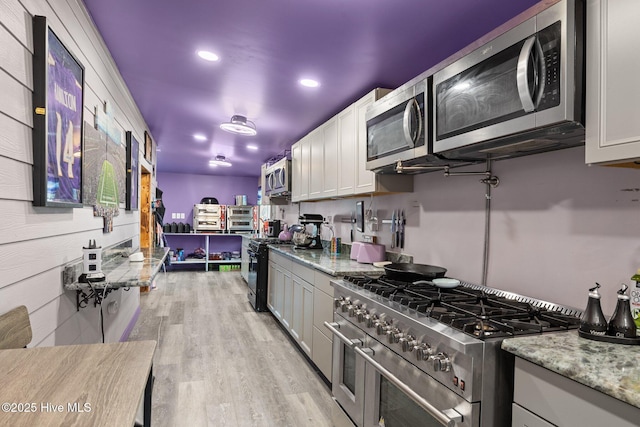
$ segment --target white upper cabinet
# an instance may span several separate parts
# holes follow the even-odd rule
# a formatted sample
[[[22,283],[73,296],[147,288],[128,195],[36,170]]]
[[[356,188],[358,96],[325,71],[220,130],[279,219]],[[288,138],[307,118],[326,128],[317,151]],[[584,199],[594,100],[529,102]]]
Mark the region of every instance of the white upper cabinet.
[[[640,158],[640,95],[640,85],[637,80],[640,69],[640,56],[637,51],[640,38],[640,26],[637,21],[640,14],[640,0],[587,0],[587,47],[586,58],[587,64],[586,87],[586,163],[630,163]]]
[[[377,175],[366,169],[366,145],[367,141],[365,115],[367,107],[391,91],[387,89],[375,89],[317,128],[292,146],[292,201],[317,200],[341,196],[348,196],[371,193],[396,192],[413,192],[413,175]]]
[[[338,196],[354,194],[356,174],[357,159],[356,154],[357,147],[356,140],[356,116],[355,105],[354,103],[337,115],[338,141],[338,158],[337,167],[338,189]]]
[[[309,190],[308,195],[308,199],[317,199],[322,197],[323,187],[324,159],[324,139],[323,128],[321,127],[311,132],[305,139],[309,139],[309,158],[305,164],[303,150],[303,168],[306,163],[309,169],[308,180],[308,186]]]
[[[335,197],[338,193],[338,164],[339,160],[338,125],[338,116],[334,117],[322,125],[323,149],[324,156],[323,167],[323,173],[321,179],[323,184],[322,197]]]

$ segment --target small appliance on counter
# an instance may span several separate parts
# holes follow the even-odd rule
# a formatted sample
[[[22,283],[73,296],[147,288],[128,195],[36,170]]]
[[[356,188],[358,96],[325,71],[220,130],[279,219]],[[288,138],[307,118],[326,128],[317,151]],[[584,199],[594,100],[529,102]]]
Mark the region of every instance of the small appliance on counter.
[[[296,248],[317,249],[323,249],[320,234],[320,229],[321,225],[324,221],[324,216],[317,214],[303,214],[299,216],[300,226],[294,226],[289,230],[294,232],[293,237],[293,242],[296,246]],[[312,225],[312,234],[307,233],[306,225]]]
[[[83,272],[78,280],[83,283],[102,282],[106,280],[106,276],[102,273],[101,266],[101,261],[102,251],[101,247],[97,247],[95,240],[89,240],[89,243],[87,247],[83,247]]]
[[[372,264],[375,262],[380,262],[385,260],[386,258],[385,246],[383,245],[371,243],[362,243],[359,248],[357,254],[356,259],[358,263],[365,263]]]
[[[267,224],[267,237],[278,237],[281,231],[281,221],[279,220],[270,220],[266,222]]]

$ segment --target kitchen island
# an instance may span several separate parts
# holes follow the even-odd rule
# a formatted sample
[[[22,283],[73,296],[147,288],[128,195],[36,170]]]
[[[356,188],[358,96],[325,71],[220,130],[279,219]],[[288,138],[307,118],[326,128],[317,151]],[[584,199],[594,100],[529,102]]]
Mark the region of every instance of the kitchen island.
[[[516,355],[514,394],[514,426],[526,424],[533,425],[579,425],[583,427],[608,425],[623,426],[637,426],[640,421],[640,347],[595,341],[579,337],[577,330],[566,332],[505,339],[502,343],[502,349]],[[553,424],[533,424],[530,417],[537,416]],[[516,416],[522,416],[522,422],[516,422]]]

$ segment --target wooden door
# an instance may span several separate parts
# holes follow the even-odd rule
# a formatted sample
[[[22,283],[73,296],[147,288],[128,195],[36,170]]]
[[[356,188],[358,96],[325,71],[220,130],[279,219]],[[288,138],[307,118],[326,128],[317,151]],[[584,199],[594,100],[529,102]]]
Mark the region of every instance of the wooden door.
[[[140,194],[141,198],[140,203],[140,248],[148,248],[153,247],[153,236],[154,234],[152,228],[153,220],[152,222],[151,199],[151,189],[152,185],[151,178],[151,173],[143,167],[141,171],[141,183]]]

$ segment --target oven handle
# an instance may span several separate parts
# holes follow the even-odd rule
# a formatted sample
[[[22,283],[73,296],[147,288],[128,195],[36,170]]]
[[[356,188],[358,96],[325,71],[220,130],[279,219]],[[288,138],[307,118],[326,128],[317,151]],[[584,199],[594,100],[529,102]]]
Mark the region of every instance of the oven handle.
[[[439,422],[448,427],[455,427],[457,423],[462,421],[462,415],[453,409],[453,408],[442,411],[435,407],[414,391],[376,361],[366,352],[373,352],[373,350],[368,348],[364,349],[358,347],[354,347],[354,351],[369,363],[386,378],[403,392],[406,394]]]
[[[328,328],[331,332],[347,345],[350,348],[354,348],[359,345],[362,345],[362,340],[358,339],[354,339],[352,340],[347,337],[338,330],[340,326],[339,324],[335,322],[331,323],[325,321],[324,326]]]

